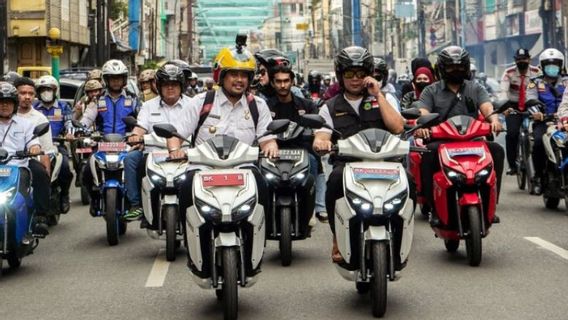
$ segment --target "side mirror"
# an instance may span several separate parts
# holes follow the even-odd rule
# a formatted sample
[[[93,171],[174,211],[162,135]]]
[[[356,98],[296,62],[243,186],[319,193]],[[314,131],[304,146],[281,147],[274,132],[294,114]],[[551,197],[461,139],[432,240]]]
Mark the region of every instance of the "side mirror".
[[[543,106],[544,104],[540,101],[536,99],[532,99],[527,101],[526,101],[525,105],[527,108],[535,106]]]
[[[175,136],[177,137],[177,131],[173,125],[169,124],[157,124],[153,126],[153,128],[154,132],[160,137],[168,139],[169,138],[171,138]]]
[[[414,104],[417,102],[414,102],[411,106],[410,108],[406,109],[401,111],[401,115],[406,119],[408,120],[417,119],[421,116],[421,114],[420,110],[414,107]]]
[[[33,132],[33,134],[36,138],[45,134],[49,131],[50,125],[50,123],[48,122],[37,125],[34,129]]]
[[[80,121],[76,120],[72,120],[72,125],[77,128],[82,128],[84,127]]]
[[[126,125],[130,127],[134,127],[137,126],[138,123],[136,119],[132,116],[129,116],[122,118],[122,120]]]
[[[2,148],[0,148],[0,160],[2,160],[7,159],[9,155],[7,150],[6,150]]]
[[[322,128],[325,123],[325,120],[320,115],[316,114],[306,114],[301,116],[299,125],[303,127],[311,128],[314,129],[318,129]]]
[[[438,122],[439,124],[439,114],[435,113],[430,114],[424,115],[417,119],[417,123],[421,128],[425,127],[429,127],[437,124]]]
[[[270,134],[278,134],[286,131],[290,123],[290,120],[284,119],[280,119],[278,120],[274,120],[268,125],[267,129],[267,133]]]
[[[504,112],[510,108],[510,103],[509,105],[508,100],[499,100],[493,103],[494,107],[494,114],[499,114]]]

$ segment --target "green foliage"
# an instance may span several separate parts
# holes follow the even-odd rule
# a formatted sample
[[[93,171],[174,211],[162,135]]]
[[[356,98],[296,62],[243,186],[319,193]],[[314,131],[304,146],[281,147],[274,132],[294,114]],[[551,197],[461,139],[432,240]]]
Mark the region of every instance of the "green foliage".
[[[111,19],[116,20],[120,17],[126,17],[128,14],[128,6],[127,2],[124,2],[120,0],[116,0],[112,1],[111,6],[109,9],[109,15]]]
[[[157,69],[158,67],[157,62],[153,60],[146,60],[143,66],[142,70],[151,69]]]

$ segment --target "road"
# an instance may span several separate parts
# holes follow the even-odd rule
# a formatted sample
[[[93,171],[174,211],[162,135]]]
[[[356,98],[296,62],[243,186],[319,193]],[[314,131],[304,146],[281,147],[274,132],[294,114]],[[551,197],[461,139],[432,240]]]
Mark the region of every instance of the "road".
[[[497,208],[502,223],[493,227],[490,234],[483,242],[483,259],[480,267],[468,267],[463,244],[457,254],[446,254],[442,241],[435,238],[425,219],[417,217],[413,247],[408,265],[402,272],[399,281],[389,283],[387,319],[568,319],[566,292],[568,288],[568,214],[563,203],[558,211],[545,210],[541,198],[516,190],[515,179],[506,176],[501,202]],[[61,219],[60,225],[52,228],[50,237],[42,241],[34,254],[25,258],[19,270],[5,270],[0,282],[0,319],[222,319],[222,309],[213,292],[200,289],[191,280],[182,249],[174,263],[166,263],[163,250],[164,243],[151,239],[133,222],[117,247],[107,247],[103,218],[90,218],[86,206],[79,205],[79,194],[74,191],[72,211]],[[330,232],[327,224],[318,224],[311,240],[294,243],[294,259],[290,268],[280,266],[276,243],[269,242],[265,252],[263,271],[257,284],[251,288],[239,290],[239,314],[241,319],[371,319],[370,297],[357,295],[353,284],[341,279],[330,260]]]

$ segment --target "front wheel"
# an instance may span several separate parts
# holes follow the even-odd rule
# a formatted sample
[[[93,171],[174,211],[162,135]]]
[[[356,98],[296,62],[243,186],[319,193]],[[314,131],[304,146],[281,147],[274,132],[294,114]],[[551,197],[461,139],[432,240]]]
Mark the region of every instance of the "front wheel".
[[[281,264],[284,266],[290,266],[292,259],[292,253],[291,224],[291,211],[289,207],[282,207],[280,212],[281,224],[281,233],[279,245],[280,246]]]
[[[176,257],[176,251],[177,247],[176,243],[177,215],[177,211],[176,207],[172,206],[166,206],[164,209],[164,216],[166,227],[166,255],[167,261],[175,261]]]
[[[106,191],[105,202],[105,214],[107,237],[107,241],[110,246],[118,245],[118,235],[119,231],[118,229],[117,206],[116,207],[117,199],[117,189],[109,189]]]
[[[475,206],[470,206],[467,211],[469,226],[469,234],[466,240],[466,245],[467,255],[469,262],[470,266],[479,266],[482,258],[482,249],[481,226],[481,219],[480,215],[479,208]]]
[[[15,269],[20,267],[21,266],[22,258],[18,256],[18,254],[14,251],[12,251],[8,253],[7,258],[8,263],[10,267],[10,268]],[[0,260],[2,259],[1,257]]]
[[[518,146],[517,159],[516,163],[517,167],[517,180],[518,188],[521,190],[525,190],[527,181],[527,166],[524,160],[523,147],[523,143],[525,142],[521,138]]]
[[[90,196],[88,191],[86,187],[84,186],[82,186],[80,187],[81,191],[81,201],[82,205],[88,205],[90,202]]]
[[[238,313],[238,292],[237,288],[238,274],[238,256],[236,247],[225,247],[222,252],[223,274],[223,278],[222,291],[224,307],[224,320],[230,320],[237,319]]]
[[[371,280],[371,290],[372,312],[374,317],[381,317],[386,313],[387,295],[387,265],[388,261],[387,256],[387,242],[377,241],[371,244],[371,258],[373,274]]]

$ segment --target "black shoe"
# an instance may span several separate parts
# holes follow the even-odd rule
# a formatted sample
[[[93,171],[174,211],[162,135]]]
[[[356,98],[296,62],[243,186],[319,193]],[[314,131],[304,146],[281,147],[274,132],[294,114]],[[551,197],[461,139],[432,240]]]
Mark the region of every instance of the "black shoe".
[[[533,187],[531,191],[531,194],[537,195],[541,195],[542,193],[542,189],[541,185],[540,180],[539,178],[534,178],[533,183]]]
[[[68,194],[66,195],[62,195],[60,201],[60,209],[62,214],[65,214],[69,212],[70,208],[70,199]]]
[[[142,217],[140,225],[140,229],[147,229],[151,227],[151,225],[147,220],[145,217]]]
[[[500,223],[500,219],[498,215],[494,215],[494,217],[492,223],[496,224],[499,223]]]
[[[98,209],[92,202],[90,205],[89,212],[92,217],[97,217],[97,213]]]
[[[327,223],[328,221],[328,214],[325,212],[316,212],[316,218],[322,223]]]
[[[506,173],[506,175],[517,175],[517,172],[516,168],[510,168]]]
[[[39,216],[35,218],[35,223],[32,229],[32,236],[36,238],[45,238],[49,233],[48,229],[47,220],[44,216]]]

